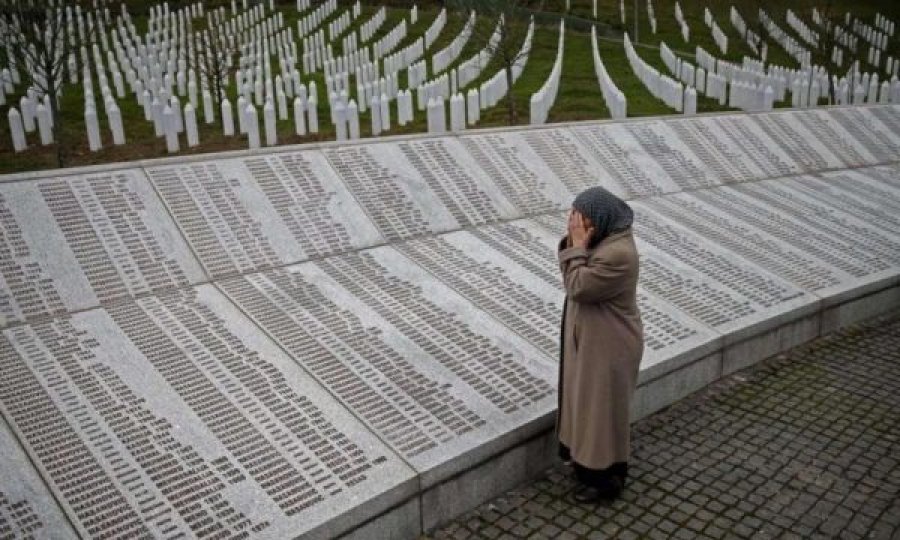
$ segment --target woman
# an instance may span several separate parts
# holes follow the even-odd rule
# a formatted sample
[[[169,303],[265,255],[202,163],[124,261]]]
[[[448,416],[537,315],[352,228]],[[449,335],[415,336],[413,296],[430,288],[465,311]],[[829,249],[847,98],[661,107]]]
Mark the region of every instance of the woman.
[[[630,443],[630,407],[643,350],[643,330],[636,299],[638,275],[638,255],[632,235],[633,212],[627,204],[603,188],[595,187],[585,191],[576,198],[569,216],[568,235],[560,242],[558,256],[566,292],[563,312],[557,429],[560,442],[560,456],[566,461],[572,460],[579,485],[573,497],[580,503],[616,498],[624,487]]]

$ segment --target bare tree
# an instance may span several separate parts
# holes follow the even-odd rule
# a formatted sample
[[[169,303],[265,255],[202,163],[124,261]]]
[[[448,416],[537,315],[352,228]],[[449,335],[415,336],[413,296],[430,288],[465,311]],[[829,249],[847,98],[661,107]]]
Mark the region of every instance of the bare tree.
[[[497,27],[485,28],[475,25],[469,41],[499,62],[505,72],[509,88],[505,99],[509,125],[517,124],[518,113],[515,99],[512,92],[514,67],[525,62],[530,51],[523,46],[528,33],[530,14],[528,7],[529,2],[525,0],[448,0],[447,5],[453,14],[465,21],[473,10],[479,15],[498,22]]]
[[[226,25],[220,19],[221,11],[209,11],[206,17],[206,28],[201,32],[194,34],[193,51],[189,53],[189,65],[194,69],[202,88],[208,89],[211,94],[218,118],[221,109],[221,104],[224,98],[229,78],[233,71],[233,61],[236,51],[231,39],[225,32]]]
[[[815,47],[811,47],[812,57],[812,63],[824,66],[831,68],[838,69],[838,66],[833,63],[832,53],[837,42],[834,31],[835,27],[835,23],[834,19],[838,15],[835,8],[833,0],[824,0],[824,3],[810,2],[806,11],[811,17],[813,8],[817,10],[821,20],[818,30],[818,40]],[[828,77],[828,92],[830,103],[835,103],[836,94],[837,88],[834,87],[834,81],[832,77]]]
[[[59,112],[59,101],[66,74],[69,55],[74,52],[75,36],[70,35],[71,29],[65,13],[66,6],[73,7],[76,2],[65,3],[61,0],[0,0],[0,42],[12,56],[11,60],[24,72],[29,88],[33,88],[39,97],[48,96],[52,123],[53,139],[56,143],[57,163],[60,168],[64,166],[63,146],[60,142],[62,118]]]

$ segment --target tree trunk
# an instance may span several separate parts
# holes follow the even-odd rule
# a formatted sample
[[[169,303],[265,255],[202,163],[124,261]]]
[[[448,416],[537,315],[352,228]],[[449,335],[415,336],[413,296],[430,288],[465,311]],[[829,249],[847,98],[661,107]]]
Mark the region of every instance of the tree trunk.
[[[507,62],[505,70],[508,82],[508,88],[506,96],[508,119],[509,126],[514,126],[517,122],[517,113],[515,100],[512,91],[513,82],[512,63]]]

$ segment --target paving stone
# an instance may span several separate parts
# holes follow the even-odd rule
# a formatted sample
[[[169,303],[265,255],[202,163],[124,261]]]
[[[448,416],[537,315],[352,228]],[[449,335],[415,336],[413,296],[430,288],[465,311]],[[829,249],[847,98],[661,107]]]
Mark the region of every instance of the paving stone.
[[[549,470],[543,479],[484,505],[477,512],[434,532],[433,538],[455,538],[458,533],[493,539],[526,531],[536,538],[566,535],[583,538],[896,538],[900,533],[900,514],[897,494],[900,486],[900,426],[895,413],[900,404],[900,312],[830,335],[721,380],[633,426],[632,476],[621,499],[609,504],[577,505],[568,497],[574,485],[570,470],[560,465]],[[479,530],[467,525],[477,515]]]

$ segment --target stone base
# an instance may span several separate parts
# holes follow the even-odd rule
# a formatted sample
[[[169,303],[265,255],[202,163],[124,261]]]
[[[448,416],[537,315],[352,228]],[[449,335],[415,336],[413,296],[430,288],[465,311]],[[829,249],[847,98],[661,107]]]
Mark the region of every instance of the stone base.
[[[726,347],[722,355],[722,376],[727,375],[748,367],[762,360],[776,355],[820,336],[820,315],[816,313],[787,323],[758,335]]]
[[[355,529],[342,537],[346,540],[367,540],[375,538],[387,540],[403,540],[417,538],[420,534],[422,529],[421,512],[421,503],[419,497],[415,497]]]
[[[421,494],[423,531],[428,531],[486,501],[535,478],[553,464],[557,451],[557,442],[555,431],[551,429],[487,461],[428,490]]]
[[[895,286],[834,306],[826,307],[821,316],[821,334],[829,333],[852,324],[871,318],[900,306],[900,286]]]
[[[634,396],[632,407],[632,421],[638,420],[666,407],[675,402],[701,389],[721,377],[722,354],[718,352],[699,359],[657,378],[644,382],[640,382]]]

